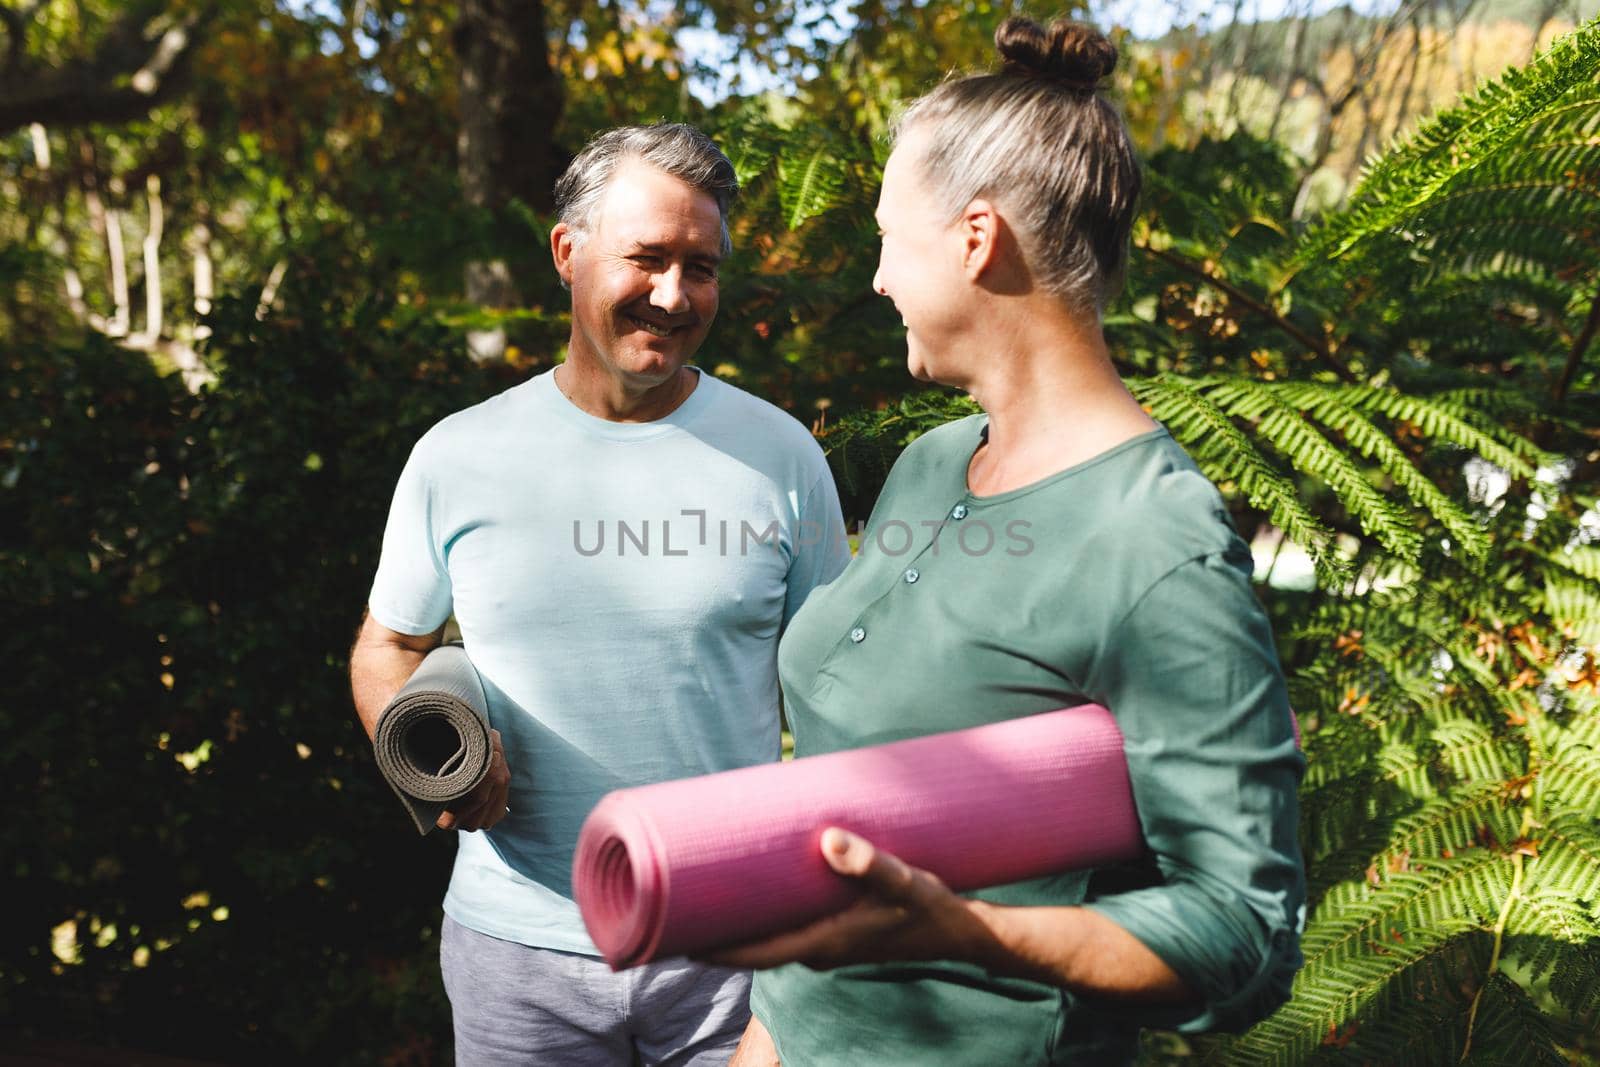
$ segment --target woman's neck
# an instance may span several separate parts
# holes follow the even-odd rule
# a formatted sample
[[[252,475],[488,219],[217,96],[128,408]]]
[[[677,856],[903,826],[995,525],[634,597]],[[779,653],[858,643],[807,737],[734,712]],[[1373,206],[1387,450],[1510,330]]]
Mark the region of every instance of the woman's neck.
[[[1008,331],[1003,350],[989,352],[965,387],[989,415],[989,433],[969,464],[968,484],[973,493],[984,497],[1021,488],[1092,458],[1129,439],[1158,427],[1128,391],[1113,368],[1097,321],[1046,313],[1008,319],[1017,325]]]

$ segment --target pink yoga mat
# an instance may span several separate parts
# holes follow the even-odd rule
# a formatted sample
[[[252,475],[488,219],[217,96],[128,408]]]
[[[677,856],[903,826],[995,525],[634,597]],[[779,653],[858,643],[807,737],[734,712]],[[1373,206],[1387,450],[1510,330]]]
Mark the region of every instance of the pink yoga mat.
[[[829,826],[845,827],[963,891],[1134,858],[1143,848],[1119,730],[1106,708],[1086,706],[866,748],[616,791],[603,798],[582,827],[574,864],[574,895],[592,939],[613,969],[748,941],[791,928],[843,908],[857,896],[856,886],[830,869],[818,850],[821,832]]]

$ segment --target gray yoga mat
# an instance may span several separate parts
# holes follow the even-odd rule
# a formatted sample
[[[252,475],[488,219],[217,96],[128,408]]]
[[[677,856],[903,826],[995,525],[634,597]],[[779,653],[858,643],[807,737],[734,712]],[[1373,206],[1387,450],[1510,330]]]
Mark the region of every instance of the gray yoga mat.
[[[448,643],[432,650],[379,717],[374,738],[375,757],[381,773],[396,793],[421,834],[427,834],[450,803],[473,790],[487,773],[491,749],[486,699],[481,680],[462,646]]]

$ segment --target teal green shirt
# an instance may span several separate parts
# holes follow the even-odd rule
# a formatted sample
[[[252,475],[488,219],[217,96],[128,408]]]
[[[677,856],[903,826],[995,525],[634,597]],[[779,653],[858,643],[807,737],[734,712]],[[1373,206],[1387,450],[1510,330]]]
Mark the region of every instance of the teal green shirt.
[[[788,1065],[859,1065],[1131,1063],[1140,1024],[1195,1030],[1242,1028],[1283,1002],[1298,964],[1305,888],[1298,845],[1296,788],[1303,769],[1268,623],[1250,585],[1251,556],[1229,521],[1218,493],[1164,429],[1148,433],[1028,487],[980,498],[967,489],[966,472],[987,420],[977,415],[929,433],[910,446],[890,474],[852,563],[837,581],[813,594],[781,641],[779,669],[798,756],[807,756],[1024,716],[1092,701],[1110,708],[1124,734],[1134,796],[1151,861],[1141,874],[1074,872],[973,894],[1010,905],[1089,905],[1131,932],[1173,968],[1204,1000],[1199,1010],[1182,1011],[1085,1000],[1053,987],[988,974],[972,965],[943,962],[848,967],[824,974],[794,965],[758,975],[752,1003]]]

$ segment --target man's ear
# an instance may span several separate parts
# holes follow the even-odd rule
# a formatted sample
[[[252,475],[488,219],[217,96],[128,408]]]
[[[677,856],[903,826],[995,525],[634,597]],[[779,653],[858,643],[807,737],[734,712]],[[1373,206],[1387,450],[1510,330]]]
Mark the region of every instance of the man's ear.
[[[962,264],[968,279],[975,281],[997,266],[1002,234],[1006,224],[993,202],[983,198],[975,198],[964,208],[958,227],[961,240]]]
[[[563,283],[570,288],[572,277],[572,259],[576,244],[574,234],[566,222],[558,222],[550,231],[550,243],[553,263]]]

